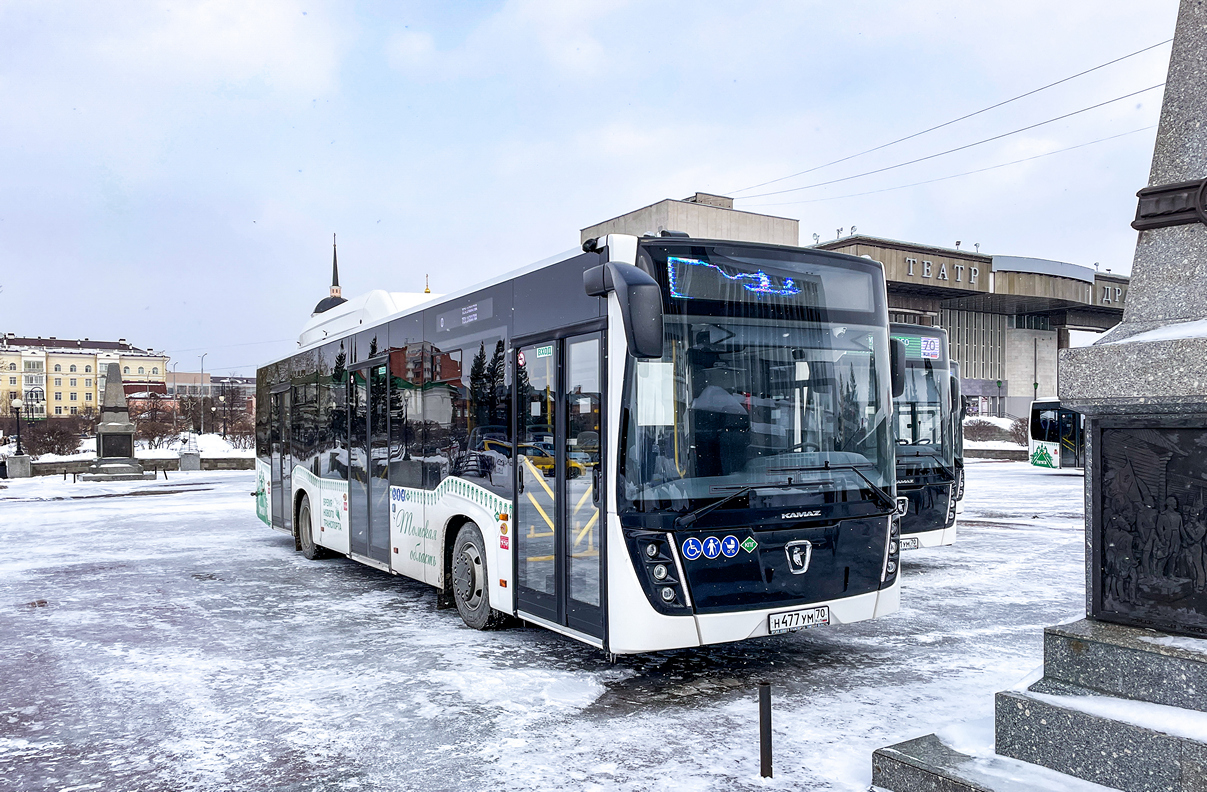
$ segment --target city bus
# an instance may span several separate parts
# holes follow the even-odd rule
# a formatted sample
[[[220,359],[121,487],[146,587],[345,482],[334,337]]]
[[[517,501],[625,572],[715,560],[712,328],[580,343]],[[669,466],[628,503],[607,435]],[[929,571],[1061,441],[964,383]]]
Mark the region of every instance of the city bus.
[[[953,461],[957,478],[956,485],[956,515],[963,513],[964,507],[963,501],[965,492],[964,445],[964,437],[963,424],[968,415],[968,398],[962,394],[962,389],[959,364],[953,360],[949,360],[951,375],[952,401],[956,408],[952,415],[954,450]]]
[[[896,448],[896,482],[899,495],[908,499],[908,507],[901,519],[902,550],[953,544],[956,537],[956,514],[959,477],[955,464],[955,430],[957,389],[953,390],[946,331],[940,328],[895,323],[890,326],[891,337],[901,342],[905,350],[906,374],[903,392],[895,398],[893,423]]]
[[[296,353],[257,370],[257,511],[266,525],[293,535],[295,548],[311,560],[330,553],[434,586],[437,607],[455,607],[470,628],[485,629],[517,621],[546,628],[616,655],[713,644],[883,616],[899,609],[898,513],[890,419],[894,389],[904,387],[904,350],[889,339],[884,274],[880,263],[827,251],[695,238],[665,233],[647,238],[615,234],[585,242],[582,248],[425,303],[378,291],[313,316]]]
[[[1085,463],[1084,440],[1084,415],[1061,405],[1057,398],[1032,401],[1029,422],[1029,458],[1032,465],[1048,469],[1083,468]]]

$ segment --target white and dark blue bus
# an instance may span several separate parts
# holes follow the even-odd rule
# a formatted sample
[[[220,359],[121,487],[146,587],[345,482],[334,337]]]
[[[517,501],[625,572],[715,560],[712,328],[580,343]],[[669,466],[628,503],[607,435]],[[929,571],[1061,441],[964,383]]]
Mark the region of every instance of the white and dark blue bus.
[[[905,388],[894,400],[894,437],[896,444],[896,480],[898,495],[908,499],[908,507],[901,519],[902,549],[954,544],[956,536],[956,510],[961,481],[955,462],[955,428],[959,393],[954,384],[950,366],[946,331],[940,328],[893,323],[889,334],[905,346]]]
[[[482,630],[517,618],[619,654],[712,644],[886,615],[899,609],[898,546],[891,418],[893,387],[904,383],[904,353],[889,340],[883,268],[877,262],[819,250],[688,238],[664,233],[660,238],[609,235],[570,252],[453,294],[422,302],[377,291],[312,317],[297,353],[258,369],[257,414],[258,513],[265,524],[288,533],[308,559],[333,553],[435,586],[438,605],[456,606],[467,625]]]

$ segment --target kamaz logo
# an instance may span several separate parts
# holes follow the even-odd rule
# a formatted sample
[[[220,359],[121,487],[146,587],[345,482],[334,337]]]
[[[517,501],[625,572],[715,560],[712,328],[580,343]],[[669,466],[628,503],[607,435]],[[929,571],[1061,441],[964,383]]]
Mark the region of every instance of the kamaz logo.
[[[916,483],[916,479],[898,479],[897,482],[898,485],[911,485]]]
[[[782,514],[781,519],[785,520],[817,517],[821,515],[821,510],[812,510],[814,511],[791,512]]]

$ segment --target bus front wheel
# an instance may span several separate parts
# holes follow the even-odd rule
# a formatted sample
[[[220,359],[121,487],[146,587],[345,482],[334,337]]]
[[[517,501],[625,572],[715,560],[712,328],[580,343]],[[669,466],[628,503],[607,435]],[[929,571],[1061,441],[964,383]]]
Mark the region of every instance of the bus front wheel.
[[[489,603],[487,562],[483,538],[475,522],[467,522],[458,531],[453,550],[451,582],[456,606],[466,625],[475,629],[484,630],[499,626],[503,616],[492,609]]]

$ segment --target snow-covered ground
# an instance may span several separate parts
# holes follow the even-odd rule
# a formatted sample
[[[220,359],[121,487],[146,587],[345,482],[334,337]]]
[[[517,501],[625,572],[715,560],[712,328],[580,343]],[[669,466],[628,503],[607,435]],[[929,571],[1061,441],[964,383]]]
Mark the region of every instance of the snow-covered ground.
[[[147,448],[144,441],[136,441],[135,458],[144,459],[177,458],[182,449],[198,450],[203,457],[234,457],[255,458],[255,448],[244,449],[236,448],[220,434],[186,434],[181,435],[180,439],[154,449]],[[37,461],[45,462],[83,460],[91,460],[96,458],[96,438],[81,440],[79,450],[72,455],[44,454],[37,457]],[[15,439],[4,445],[0,445],[0,457],[12,455],[16,452]]]
[[[480,633],[464,628],[455,610],[436,610],[432,589],[340,559],[308,563],[284,534],[268,530],[254,518],[250,471],[179,473],[166,482],[72,483],[53,478],[12,481],[0,494],[0,659],[0,790],[87,790],[592,790],[867,789],[873,749],[939,729],[955,742],[984,743],[995,691],[1011,687],[1041,663],[1042,628],[1083,614],[1082,478],[1016,463],[972,461],[968,466],[967,504],[957,545],[904,555],[903,610],[890,618],[731,645],[607,661],[598,651],[536,628]],[[758,778],[757,681],[773,684],[775,779]]]

